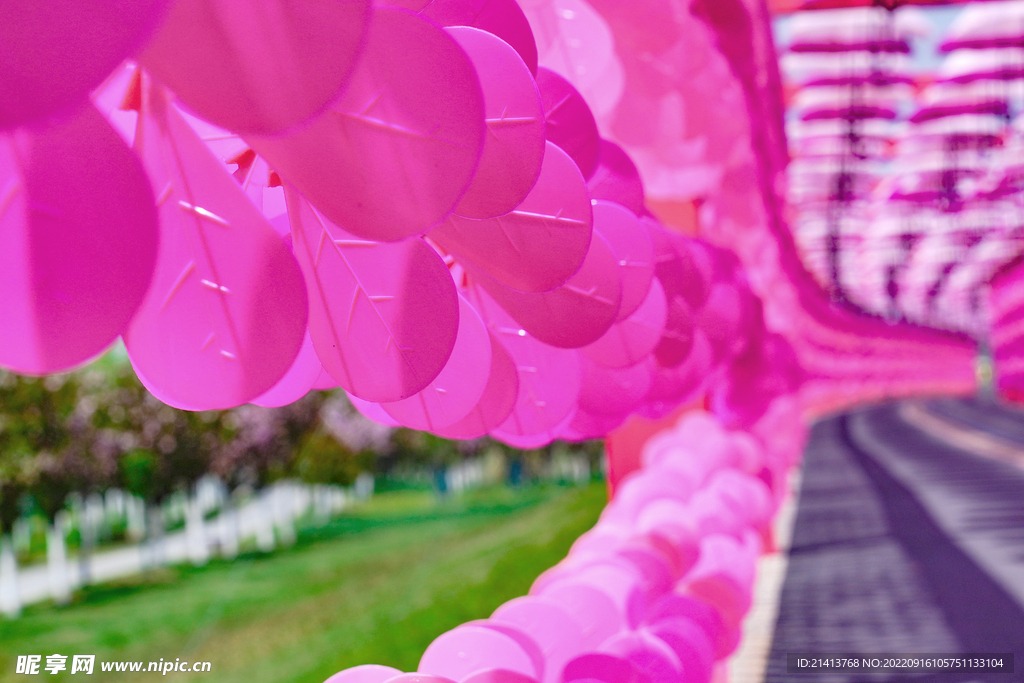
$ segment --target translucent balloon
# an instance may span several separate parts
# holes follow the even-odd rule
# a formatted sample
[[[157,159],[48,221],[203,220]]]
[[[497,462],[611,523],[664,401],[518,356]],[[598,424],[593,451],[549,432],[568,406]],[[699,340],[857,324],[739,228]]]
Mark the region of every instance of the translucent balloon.
[[[315,350],[312,340],[307,332],[304,337],[302,346],[291,367],[281,379],[271,389],[252,400],[253,404],[264,407],[278,407],[290,404],[300,399],[313,388],[323,369]]]
[[[520,205],[538,180],[545,151],[545,124],[540,94],[532,75],[517,53],[505,42],[486,31],[464,26],[448,28],[448,32],[468,54],[478,74],[483,92],[486,132],[481,158],[473,179],[455,210],[458,215],[474,218],[490,218],[508,213]]]
[[[667,304],[664,292],[659,281],[653,280],[643,304],[626,318],[613,324],[602,337],[582,348],[581,352],[597,364],[611,368],[626,368],[638,364],[656,349],[666,333]]]
[[[583,371],[583,381],[579,401],[581,408],[596,415],[614,416],[628,413],[645,399],[651,388],[652,377],[651,368],[645,364],[639,364],[623,369],[610,369],[599,366],[584,356],[581,360]]]
[[[600,140],[595,119],[587,103],[573,85],[556,72],[540,66],[536,72],[536,80],[542,97],[546,121],[546,138],[568,153],[579,168],[585,178],[590,178],[597,166],[600,147]]]
[[[478,671],[485,669],[500,668],[524,674],[535,679],[539,677],[534,665],[523,648],[510,637],[490,628],[472,625],[464,625],[440,635],[425,650],[418,667],[418,672],[442,676],[459,681]]]
[[[601,139],[597,168],[588,180],[588,186],[592,198],[610,200],[621,204],[638,216],[644,213],[644,189],[638,170],[624,150],[613,142]]]
[[[535,186],[523,202],[510,214],[486,220],[475,220],[453,215],[429,235],[461,261],[475,266],[505,286],[526,292],[544,292],[560,286],[581,267],[591,241],[592,223],[591,205],[584,181],[577,168],[566,153],[547,142],[540,175]]]
[[[482,437],[506,420],[515,406],[519,388],[518,372],[512,357],[490,332],[491,338],[491,364],[486,386],[483,395],[475,407],[463,418],[454,424],[433,431],[438,435],[450,439],[473,439]]]
[[[143,108],[135,146],[156,189],[161,226],[160,253],[150,290],[123,336],[128,353],[144,379],[173,401],[201,409],[223,409],[250,402],[274,386],[292,365],[302,344],[307,316],[306,292],[298,265],[278,236],[175,109],[167,103],[161,86],[143,87]]]
[[[138,160],[91,104],[85,104],[75,115],[58,124],[38,129],[24,129],[0,136],[0,302],[0,365],[25,374],[42,374],[66,370],[99,354],[117,338],[133,316],[150,286],[157,254],[158,226],[152,191]]]
[[[565,683],[573,681],[600,681],[604,683],[654,683],[647,676],[636,670],[628,660],[611,654],[594,652],[582,655],[571,661],[565,668],[563,679]]]
[[[605,200],[593,200],[594,229],[607,240],[622,269],[623,293],[618,319],[622,320],[638,309],[648,295],[655,269],[655,256],[654,245],[648,230],[631,211],[619,204]]]
[[[538,594],[545,599],[561,607],[571,616],[575,618],[582,629],[581,647],[583,651],[595,649],[601,642],[624,626],[624,622],[611,599],[595,589],[582,584],[560,581],[547,586]]]
[[[536,679],[519,672],[512,671],[505,669],[493,668],[478,671],[462,680],[460,683],[537,683]]]
[[[484,141],[484,103],[475,69],[463,50],[446,32],[428,20],[399,9],[375,9],[366,44],[343,95],[325,113],[295,133],[270,137],[245,136],[248,142],[282,177],[291,183],[328,218],[360,238],[393,242],[429,231],[445,219],[458,203],[475,172]]]
[[[681,663],[673,650],[663,641],[644,631],[619,633],[601,645],[601,651],[615,655],[629,662],[653,683],[683,683],[683,673]]]
[[[499,607],[491,616],[492,621],[509,623],[520,628],[531,636],[540,647],[545,659],[544,683],[560,683],[562,670],[568,661],[583,651],[583,632],[575,620],[562,608],[553,603],[537,597],[521,597],[512,600]]]
[[[346,392],[349,401],[358,412],[365,417],[379,424],[392,427],[401,427],[402,425],[383,409],[380,404],[362,400]]]

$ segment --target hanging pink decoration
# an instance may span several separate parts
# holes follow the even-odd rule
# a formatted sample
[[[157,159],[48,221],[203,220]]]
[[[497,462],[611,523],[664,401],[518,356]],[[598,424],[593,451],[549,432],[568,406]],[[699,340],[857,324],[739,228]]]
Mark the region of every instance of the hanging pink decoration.
[[[306,294],[298,264],[269,225],[167,99],[161,86],[143,80],[141,112],[135,146],[157,191],[161,228],[160,254],[151,288],[123,337],[130,356],[148,384],[173,401],[201,409],[222,409],[252,401],[276,384],[291,366],[301,346],[306,324]]]
[[[483,93],[486,132],[479,164],[473,178],[454,212],[462,216],[476,218],[490,218],[508,213],[520,205],[538,180],[545,150],[545,124],[540,94],[532,75],[518,54],[505,42],[488,32],[470,27],[460,26],[446,29],[471,59],[479,77]]]
[[[419,672],[442,676],[459,681],[481,669],[500,668],[520,673],[538,680],[541,674],[537,671],[534,663],[520,645],[511,637],[493,629],[475,625],[464,625],[438,636],[425,650],[418,667]]]
[[[506,420],[515,406],[519,387],[518,371],[512,358],[502,345],[496,339],[493,332],[487,332],[490,336],[491,362],[486,386],[480,400],[465,417],[451,425],[434,430],[437,435],[451,439],[474,439],[482,437]]]
[[[581,626],[581,638],[580,645],[582,651],[595,650],[605,639],[623,628],[622,618],[618,613],[612,600],[599,591],[585,585],[565,582],[556,582],[543,589],[539,594],[543,599],[563,608],[566,612],[575,617]]]
[[[576,164],[585,178],[590,178],[597,166],[601,140],[593,114],[584,99],[572,84],[557,73],[541,66],[536,72],[536,79],[543,102],[546,122],[546,135],[548,140],[567,152]]]
[[[382,241],[396,241],[426,232],[444,220],[460,200],[476,170],[484,141],[484,108],[479,82],[471,61],[451,36],[431,22],[401,9],[374,9],[368,39],[344,92],[323,115],[293,134],[271,137],[245,136],[254,149],[328,218],[360,238]]]
[[[446,364],[437,377],[416,394],[397,402],[382,403],[382,408],[403,425],[416,429],[433,431],[453,424],[463,419],[479,402],[487,385],[492,356],[490,335],[480,316],[464,297],[459,296],[459,325],[456,341]]]
[[[458,332],[459,305],[454,283],[441,258],[421,240],[413,239],[394,244],[373,242],[348,234],[317,211],[291,188],[285,189],[296,255],[306,280],[310,304],[310,333],[323,367],[349,392],[371,402],[396,401],[416,394],[437,377],[450,356]]]
[[[621,322],[614,323],[602,337],[583,348],[582,353],[599,365],[611,368],[623,368],[636,365],[655,350],[663,336],[666,326],[667,304],[663,289],[658,281],[654,280],[651,284],[646,297],[641,306]]]
[[[638,216],[644,214],[644,189],[638,170],[624,150],[614,143],[607,140],[601,140],[597,167],[588,180],[588,185],[592,198],[610,200],[625,206]]]
[[[591,240],[592,216],[590,201],[585,182],[575,164],[567,154],[551,143],[546,143],[541,173],[533,189],[522,203],[511,213],[487,220],[474,220],[454,215],[429,235],[462,262],[478,267],[504,286],[527,292],[545,292],[560,286],[581,267]]]
[[[531,636],[540,648],[545,661],[543,683],[561,683],[561,672],[567,662],[583,652],[583,633],[581,628],[572,616],[556,604],[539,597],[525,596],[511,600],[499,607],[491,616],[492,621],[507,623],[520,628]]]
[[[583,380],[579,402],[580,407],[591,414],[609,416],[626,415],[644,401],[650,391],[653,379],[652,370],[647,363],[639,363],[625,369],[612,369],[600,366],[584,355],[581,359],[583,370]]]
[[[366,664],[346,669],[335,674],[328,678],[324,683],[382,683],[397,676],[402,675],[402,671],[386,666],[371,664]]]
[[[165,14],[169,0],[103,0],[85,3],[68,0],[37,2],[33,0],[6,0],[0,7],[0,64],[6,65],[0,74],[0,130],[39,121],[59,113],[68,114],[85,103],[90,92],[123,60],[128,57],[148,39]]]
[[[467,271],[481,287],[533,336],[546,344],[560,348],[578,348],[598,339],[607,332],[616,318],[621,298],[621,271],[605,239],[595,232],[582,267],[561,286],[549,292],[537,293],[521,292],[504,286],[475,268],[467,266]]]
[[[282,378],[269,390],[252,400],[253,404],[264,407],[279,407],[291,404],[300,399],[306,394],[313,389],[323,369],[315,350],[311,337],[307,331],[303,338],[303,343],[292,365]]]
[[[217,125],[238,133],[273,134],[293,127],[323,111],[340,93],[351,73],[361,49],[371,14],[369,0],[253,0],[242,4],[228,0],[175,0],[162,26],[141,56],[142,64],[174,92],[188,108]]]
[[[655,254],[653,242],[645,225],[639,221],[633,213],[620,204],[605,200],[593,200],[594,229],[607,240],[622,270],[622,300],[617,320],[623,320],[638,308],[648,295],[655,269]]]
[[[516,50],[532,75],[537,73],[537,49],[532,30],[522,10],[515,0],[381,0],[376,4],[401,7],[418,13],[442,26],[471,26],[488,32],[498,37]]]
[[[158,232],[152,190],[136,157],[92,105],[85,103],[76,113],[59,123],[43,128],[20,129],[0,135],[0,288],[4,293],[0,300],[0,364],[27,375],[64,371],[101,353],[124,329],[149,287],[157,252]]]
[[[347,399],[357,411],[366,418],[379,424],[391,427],[400,427],[404,426],[396,420],[384,410],[381,404],[366,401],[346,392]]]

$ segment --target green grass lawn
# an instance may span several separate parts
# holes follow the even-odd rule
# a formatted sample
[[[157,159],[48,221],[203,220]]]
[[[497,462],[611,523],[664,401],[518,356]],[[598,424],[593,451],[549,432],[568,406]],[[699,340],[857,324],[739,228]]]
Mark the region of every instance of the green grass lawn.
[[[247,555],[232,563],[214,562],[203,568],[180,567],[159,570],[137,580],[88,589],[78,594],[73,604],[60,608],[48,605],[30,607],[18,621],[0,621],[0,681],[28,680],[14,673],[18,654],[62,655],[97,654],[96,672],[86,680],[151,680],[159,674],[100,673],[99,661],[122,660],[149,661],[164,660],[211,661],[212,673],[169,673],[163,680],[204,679],[221,683],[320,682],[339,669],[363,663],[380,663],[413,672],[424,649],[437,635],[463,622],[488,616],[502,602],[525,593],[538,574],[564,557],[573,540],[594,524],[606,498],[603,484],[578,487],[539,486],[517,491],[499,487],[438,504],[429,493],[412,491],[381,494],[357,512],[344,515],[323,528],[303,530],[295,547],[264,556]],[[66,671],[55,676],[42,671],[45,680],[78,680]]]

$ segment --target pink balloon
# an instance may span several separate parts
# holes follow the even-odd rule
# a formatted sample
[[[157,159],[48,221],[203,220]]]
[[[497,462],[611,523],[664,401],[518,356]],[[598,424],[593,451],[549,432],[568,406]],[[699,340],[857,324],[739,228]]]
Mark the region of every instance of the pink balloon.
[[[603,336],[581,349],[582,353],[597,364],[611,368],[625,368],[636,365],[654,351],[661,341],[665,333],[667,313],[667,304],[663,289],[658,280],[653,280],[643,304],[626,318],[613,324]]]
[[[473,279],[519,323],[532,335],[546,344],[560,348],[578,348],[595,341],[608,331],[616,317],[621,297],[621,284],[620,269],[604,238],[595,233],[582,267],[559,288],[543,293],[522,292],[508,288],[474,267],[467,265],[467,271]]]
[[[99,354],[117,338],[132,317],[149,287],[157,254],[158,229],[151,188],[137,159],[90,103],[71,118],[40,129],[24,129],[0,136],[0,290],[4,291],[0,299],[0,364],[22,374],[44,374],[68,369]]]
[[[650,633],[667,644],[679,659],[685,679],[688,683],[710,683],[714,667],[714,648],[707,634],[692,620],[680,617],[661,621],[655,626],[649,629]]]
[[[592,198],[610,200],[621,204],[638,216],[644,213],[644,194],[643,185],[636,167],[622,148],[607,140],[601,139],[597,168],[588,180],[588,186]]]
[[[400,670],[386,666],[369,664],[347,668],[329,677],[324,683],[382,683],[403,674]]]
[[[531,74],[536,74],[538,57],[536,45],[531,27],[516,0],[378,0],[378,4],[399,6],[421,14],[443,26],[472,26],[496,35],[515,49],[528,68]]]
[[[730,358],[737,353],[742,343],[741,325],[744,313],[741,296],[734,284],[726,282],[719,282],[712,285],[705,305],[695,312],[694,321],[707,336],[711,344],[716,360]]]
[[[389,679],[383,683],[457,683],[451,679],[442,676],[418,673],[404,673]]]
[[[435,379],[416,394],[400,401],[380,404],[382,408],[390,415],[405,426],[422,430],[434,430],[448,426],[462,420],[478,404],[485,390],[491,365],[491,341],[487,329],[480,316],[464,297],[459,296],[459,327],[456,341],[447,363]]]
[[[459,683],[538,683],[536,679],[521,673],[504,669],[492,668],[494,669],[485,669],[472,674]]]
[[[648,295],[655,269],[655,256],[654,245],[648,230],[631,211],[619,204],[605,200],[593,200],[594,227],[608,242],[622,269],[623,292],[618,321],[622,321],[638,309]]]
[[[651,389],[652,373],[649,365],[641,363],[622,369],[609,369],[597,365],[586,357],[582,357],[581,362],[583,370],[583,381],[579,400],[580,408],[595,415],[616,416],[627,414],[645,399]]]
[[[546,121],[546,135],[548,140],[567,152],[576,164],[585,178],[590,178],[597,166],[600,147],[600,140],[595,119],[585,100],[572,84],[556,72],[540,66],[536,71],[536,78],[543,102]]]
[[[438,376],[450,357],[458,333],[459,305],[454,283],[441,257],[421,240],[413,239],[398,243],[378,243],[353,237],[323,216],[289,187],[286,191],[296,254],[306,280],[310,304],[309,331],[323,367],[350,393],[373,402],[402,400],[419,392]]]
[[[174,401],[201,409],[223,409],[249,402],[273,387],[292,365],[302,344],[307,316],[306,294],[298,264],[269,225],[175,109],[167,103],[161,86],[144,84],[142,113],[135,145],[156,188],[161,226],[160,254],[150,289],[123,337],[132,361],[150,385]]]
[[[545,664],[544,654],[531,635],[529,635],[520,627],[509,623],[485,619],[469,621],[463,626],[478,626],[491,629],[507,636],[516,642],[529,657],[533,664],[538,679],[544,674]]]
[[[304,336],[302,345],[291,367],[281,379],[270,389],[251,401],[253,404],[264,407],[278,407],[290,404],[300,399],[313,389],[323,369],[315,350],[312,340],[307,332]]]
[[[558,437],[564,440],[572,442],[579,442],[594,439],[602,438],[622,425],[629,413],[622,413],[615,415],[608,415],[589,412],[581,407],[576,410],[570,423],[558,432]]]
[[[565,668],[563,679],[564,683],[569,683],[573,681],[599,681],[603,683],[653,683],[645,674],[639,671],[626,659],[611,654],[594,652],[582,655],[571,661]]]
[[[401,427],[402,425],[384,410],[380,404],[362,400],[346,392],[346,396],[355,409],[362,415],[368,419],[383,425],[393,427]]]
[[[200,116],[237,133],[275,134],[312,118],[334,100],[348,80],[363,43],[370,16],[370,0],[334,0],[326,3],[313,0],[263,0],[240,3],[229,0],[175,0],[163,25],[140,58],[143,64]]]
[[[544,118],[540,94],[532,75],[516,51],[498,37],[479,29],[462,26],[446,29],[468,54],[476,69],[483,90],[486,133],[481,157],[475,175],[455,211],[462,216],[477,218],[490,218],[508,213],[521,204],[538,179],[545,151]]]
[[[509,623],[520,628],[531,636],[540,647],[545,658],[544,683],[560,683],[562,670],[568,661],[583,651],[583,633],[576,621],[562,608],[552,602],[536,597],[524,596],[512,600],[499,607],[491,616],[492,621]]]
[[[670,301],[677,297],[683,297],[690,308],[700,308],[706,300],[713,275],[713,266],[706,250],[698,241],[668,231],[660,225],[642,217],[641,222],[647,226],[654,245],[657,261],[656,274],[661,282]]]
[[[490,332],[491,338],[491,364],[486,386],[482,397],[470,412],[458,422],[435,431],[437,435],[451,439],[474,439],[482,437],[506,420],[515,406],[519,388],[518,372],[511,356]]]
[[[664,328],[653,352],[654,357],[659,366],[666,368],[675,368],[685,361],[692,352],[696,329],[694,314],[683,296],[677,295],[667,300]],[[660,285],[662,281],[659,277],[657,281]],[[704,340],[708,341],[705,334]]]
[[[547,142],[541,172],[533,189],[522,203],[509,214],[486,220],[475,220],[453,215],[429,235],[464,263],[471,264],[486,273],[504,286],[527,292],[544,292],[560,286],[581,267],[591,242],[592,224],[591,206],[585,183],[577,168],[566,153]]]
[[[625,659],[653,683],[682,683],[683,675],[681,663],[673,650],[663,641],[644,631],[619,633],[601,645],[601,650]]]
[[[399,9],[375,9],[366,44],[343,95],[324,114],[294,134],[271,137],[246,136],[253,148],[286,180],[295,185],[324,215],[353,234],[369,240],[396,241],[426,232],[440,223],[455,208],[474,174],[484,141],[483,99],[476,73],[464,51],[446,32],[428,20]]]
[[[321,366],[321,370],[312,388],[314,390],[321,391],[333,389],[339,386],[338,382],[325,370]]]
[[[37,2],[33,0],[5,0],[0,6],[0,64],[5,65],[0,74],[0,130],[44,119],[59,112],[67,112],[85,103],[91,90],[100,84],[105,77],[147,40],[162,18],[169,3],[165,0],[103,0],[85,3],[68,0]]]
[[[540,678],[534,664],[520,645],[510,637],[491,628],[472,625],[464,625],[440,635],[425,650],[418,667],[418,672],[441,676],[459,681],[483,669],[502,668],[536,678]]]
[[[599,591],[588,586],[562,580],[549,585],[538,594],[544,599],[561,607],[572,617],[576,619],[582,630],[581,648],[585,651],[594,649],[609,636],[624,627],[624,622],[611,599]]]

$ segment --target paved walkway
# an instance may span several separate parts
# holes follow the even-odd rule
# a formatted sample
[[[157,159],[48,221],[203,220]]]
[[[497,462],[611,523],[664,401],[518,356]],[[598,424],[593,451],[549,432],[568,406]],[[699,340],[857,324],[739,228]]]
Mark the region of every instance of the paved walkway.
[[[765,681],[842,683],[858,681],[919,682],[1024,681],[1024,470],[1014,464],[967,452],[922,429],[919,420],[906,420],[900,405],[890,405],[826,419],[814,427],[804,460],[800,496]],[[786,653],[939,653],[1016,652],[1017,674],[787,674]],[[1024,419],[998,408],[971,405],[963,411],[950,403],[916,406],[931,416],[975,437],[997,427],[999,444],[1012,451],[1018,443],[1024,448]]]

